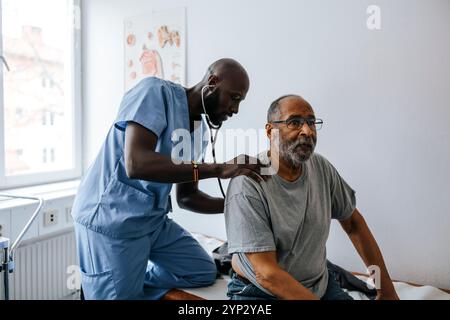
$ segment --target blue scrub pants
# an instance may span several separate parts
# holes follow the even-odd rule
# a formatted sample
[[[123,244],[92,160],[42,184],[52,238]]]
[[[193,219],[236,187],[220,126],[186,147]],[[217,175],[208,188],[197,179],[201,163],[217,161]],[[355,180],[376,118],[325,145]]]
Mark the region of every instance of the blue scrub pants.
[[[91,230],[80,224],[75,223],[75,230],[83,288],[85,299],[107,300],[114,299],[161,299],[171,288],[183,288],[207,286],[214,283],[216,276],[216,266],[212,259],[201,246],[190,234],[171,219],[166,216],[161,228],[141,238],[123,239],[114,238]]]

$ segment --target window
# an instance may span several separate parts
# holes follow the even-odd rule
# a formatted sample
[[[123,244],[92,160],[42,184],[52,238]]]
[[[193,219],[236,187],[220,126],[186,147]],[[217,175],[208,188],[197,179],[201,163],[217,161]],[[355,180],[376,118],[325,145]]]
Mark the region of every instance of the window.
[[[0,121],[1,125],[0,136],[0,188],[6,188],[65,180],[79,177],[81,173],[80,60],[79,0],[0,0],[1,27],[0,54],[6,63],[0,67]]]

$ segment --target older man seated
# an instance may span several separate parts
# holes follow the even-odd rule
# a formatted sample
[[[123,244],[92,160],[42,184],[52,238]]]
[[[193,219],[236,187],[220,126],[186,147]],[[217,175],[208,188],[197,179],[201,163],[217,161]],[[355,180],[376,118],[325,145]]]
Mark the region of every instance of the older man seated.
[[[346,300],[352,298],[341,289],[332,272],[327,268],[326,257],[326,243],[329,233],[331,219],[338,219],[366,266],[378,266],[380,281],[377,299],[398,299],[379,248],[364,219],[356,207],[355,192],[344,180],[328,160],[314,152],[317,140],[317,130],[322,126],[322,121],[316,118],[313,109],[309,103],[299,96],[289,95],[281,97],[272,103],[268,111],[267,135],[270,140],[270,150],[260,155],[260,159],[269,163],[276,173],[265,181],[256,181],[244,176],[235,177],[230,183],[226,199],[225,212],[229,252],[233,254],[232,265],[235,272],[229,285],[228,296],[233,300],[254,299],[303,299]]]

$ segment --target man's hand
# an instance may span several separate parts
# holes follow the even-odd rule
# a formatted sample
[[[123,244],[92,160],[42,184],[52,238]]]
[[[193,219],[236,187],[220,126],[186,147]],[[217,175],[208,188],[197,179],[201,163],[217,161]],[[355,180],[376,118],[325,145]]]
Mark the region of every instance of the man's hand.
[[[342,227],[348,235],[354,246],[367,267],[372,266],[378,266],[380,270],[380,281],[381,289],[378,291],[377,300],[399,300],[385,264],[380,250],[376,241],[362,216],[356,208],[351,217],[340,222]]]
[[[381,290],[380,290],[377,295],[376,300],[400,300],[396,292],[384,292]]]
[[[251,157],[247,155],[242,154],[237,157],[229,161],[224,164],[220,165],[220,172],[218,177],[222,179],[227,179],[235,177],[240,175],[244,175],[249,177],[256,181],[266,180],[270,176],[265,175],[261,175],[261,168],[265,167],[257,158]]]
[[[278,265],[276,253],[274,250],[269,252],[245,253],[255,272],[255,277],[258,283],[274,295],[280,299],[291,300],[318,300],[320,299],[287,272]],[[239,270],[235,270],[238,274],[239,274]],[[241,274],[239,275],[243,276],[245,275]]]

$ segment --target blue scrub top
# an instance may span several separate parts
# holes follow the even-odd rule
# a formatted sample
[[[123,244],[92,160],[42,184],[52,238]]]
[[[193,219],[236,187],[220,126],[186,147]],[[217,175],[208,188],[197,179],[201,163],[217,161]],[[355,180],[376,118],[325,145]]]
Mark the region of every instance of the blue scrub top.
[[[182,142],[179,136],[172,139],[173,131],[177,129],[185,129],[189,133],[189,114],[187,96],[184,88],[172,82],[152,77],[143,80],[125,94],[120,107],[117,118],[111,127],[97,157],[82,180],[72,210],[72,215],[75,221],[95,231],[117,238],[131,238],[140,237],[158,229],[164,220],[164,216],[172,209],[170,195],[172,184],[132,179],[128,178],[126,173],[124,155],[125,130],[128,122],[132,121],[138,123],[156,134],[158,139],[155,151],[173,158],[172,149]],[[201,125],[190,135],[192,155],[187,159],[198,160],[202,158],[208,142],[208,137],[203,135],[206,130],[206,125],[203,119]],[[194,145],[194,136],[203,138]],[[178,155],[185,159],[182,152]]]

